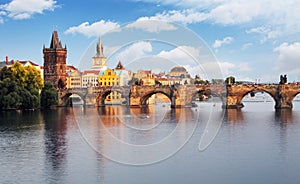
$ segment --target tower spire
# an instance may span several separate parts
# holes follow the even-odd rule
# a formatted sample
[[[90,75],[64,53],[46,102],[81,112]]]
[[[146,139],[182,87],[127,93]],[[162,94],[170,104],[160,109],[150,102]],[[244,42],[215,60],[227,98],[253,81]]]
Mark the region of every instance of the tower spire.
[[[99,36],[97,45],[96,49],[97,53],[97,56],[104,57],[103,51],[103,47],[101,39],[101,37]]]
[[[53,31],[52,36],[50,47],[52,49],[62,49],[62,46],[60,40],[59,40],[57,31]]]

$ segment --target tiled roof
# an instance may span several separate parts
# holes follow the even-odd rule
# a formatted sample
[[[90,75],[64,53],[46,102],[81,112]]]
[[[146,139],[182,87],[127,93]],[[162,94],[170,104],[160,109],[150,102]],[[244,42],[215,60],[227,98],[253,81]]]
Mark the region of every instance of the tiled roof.
[[[100,71],[101,70],[85,70],[83,73],[83,75],[91,74],[98,75]]]
[[[31,61],[17,61],[15,62],[19,62],[23,65],[24,65],[28,62],[33,66],[39,66],[39,65]]]
[[[67,65],[66,68],[66,70],[71,70],[69,69],[74,70],[79,70],[77,68],[72,65]]]

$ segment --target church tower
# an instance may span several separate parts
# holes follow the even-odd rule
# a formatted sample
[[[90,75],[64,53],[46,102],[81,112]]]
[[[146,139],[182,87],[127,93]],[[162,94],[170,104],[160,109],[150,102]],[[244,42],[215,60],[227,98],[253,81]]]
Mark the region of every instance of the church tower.
[[[96,55],[92,58],[93,60],[93,64],[92,69],[99,70],[107,70],[107,59],[104,55],[103,51],[103,47],[102,42],[100,37],[99,36],[98,42],[96,48]]]
[[[60,40],[59,40],[57,31],[53,31],[50,46],[49,48],[43,48],[44,60],[44,81],[48,81],[52,83],[57,89],[61,89],[65,88],[66,84],[66,75],[67,77],[66,70],[66,63],[67,51],[66,46],[63,48]]]

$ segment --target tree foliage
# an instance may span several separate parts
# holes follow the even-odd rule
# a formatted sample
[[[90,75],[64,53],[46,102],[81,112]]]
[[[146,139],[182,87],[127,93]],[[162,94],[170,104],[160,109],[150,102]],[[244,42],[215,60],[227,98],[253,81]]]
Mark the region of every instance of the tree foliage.
[[[38,108],[40,105],[40,98],[39,93],[43,85],[42,79],[39,71],[35,67],[31,66],[23,66],[18,61],[10,67],[5,67],[0,70],[0,110],[7,109],[27,109]]]
[[[45,82],[44,87],[41,92],[41,106],[45,108],[48,108],[54,105],[57,105],[58,103],[58,93],[57,91],[51,82]]]

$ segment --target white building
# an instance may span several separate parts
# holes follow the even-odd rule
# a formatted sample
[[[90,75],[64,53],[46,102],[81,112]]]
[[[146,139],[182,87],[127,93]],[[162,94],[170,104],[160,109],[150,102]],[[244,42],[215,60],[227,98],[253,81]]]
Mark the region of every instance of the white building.
[[[124,69],[126,68],[122,65],[121,61],[119,61],[114,71],[115,71],[116,75],[120,77],[120,81],[119,85],[122,86],[128,86],[128,82],[130,81],[130,74],[129,74],[130,72]]]

